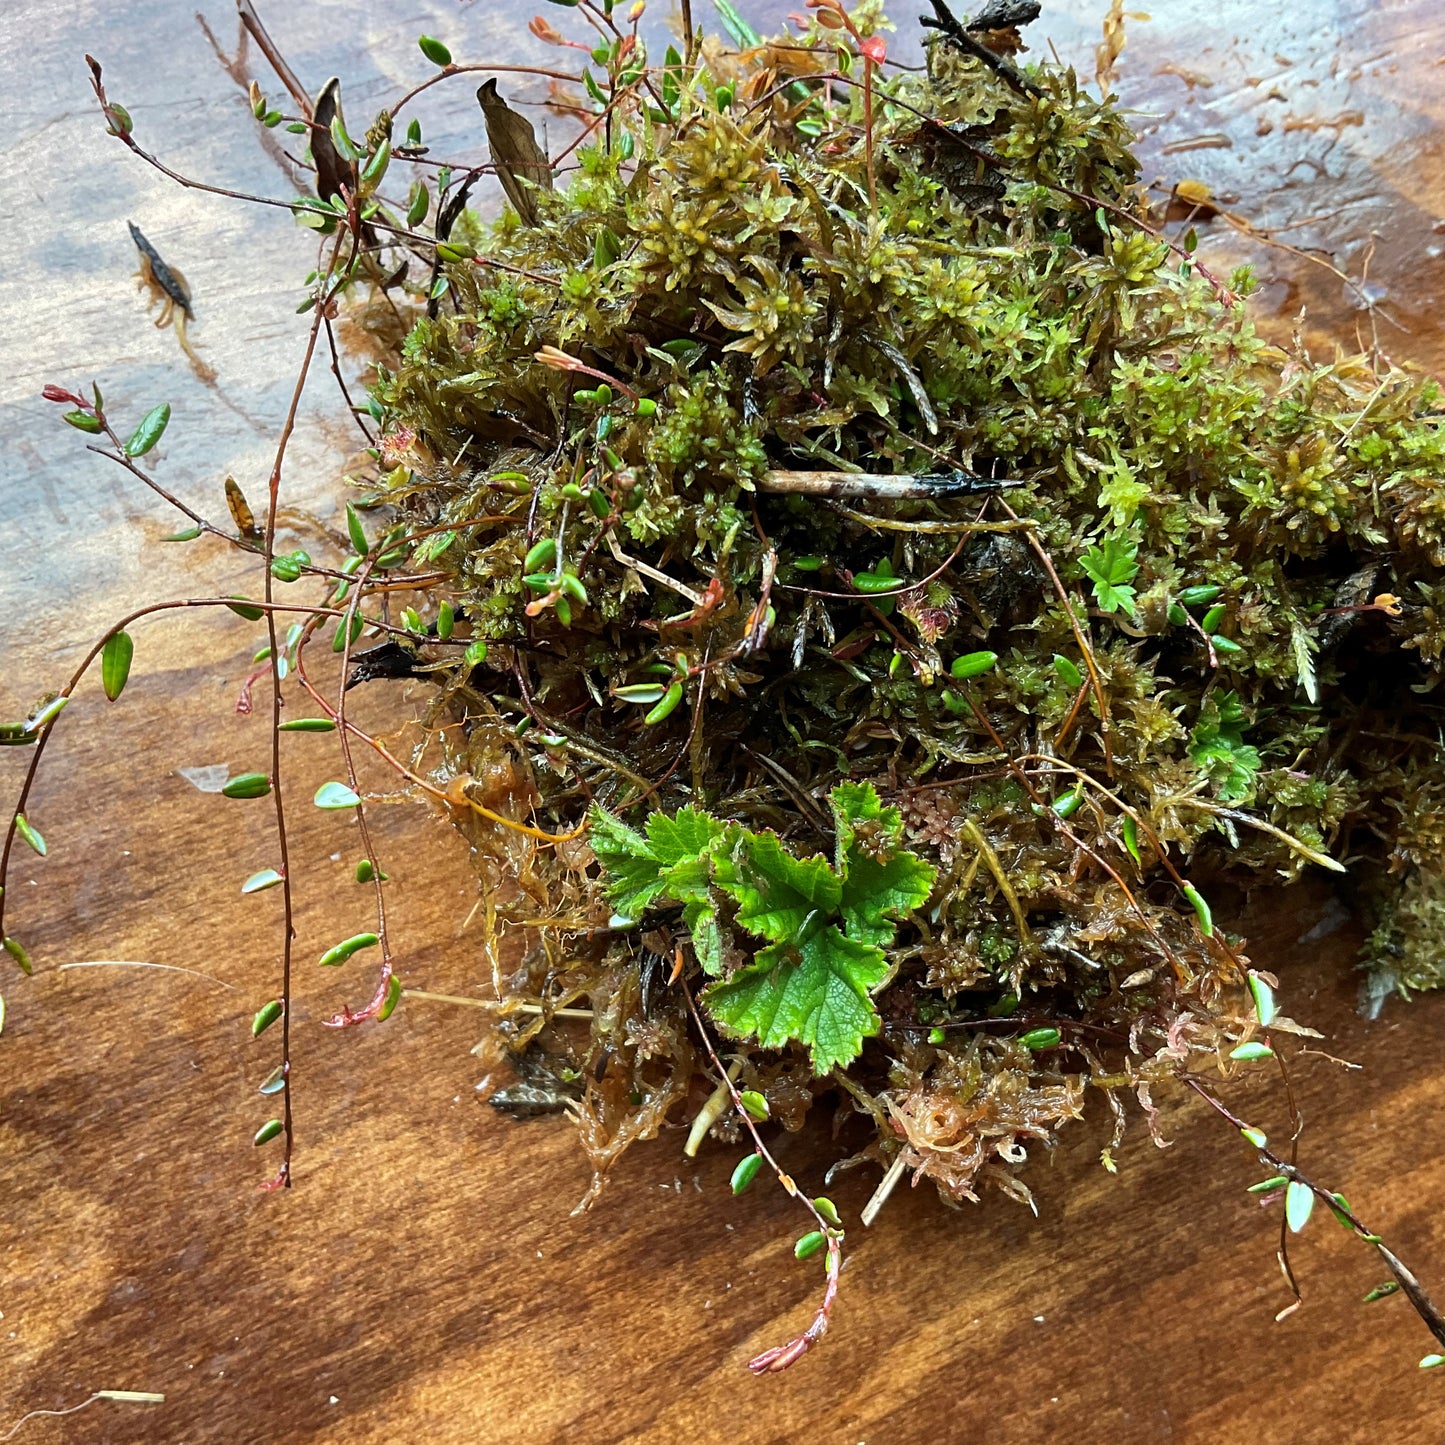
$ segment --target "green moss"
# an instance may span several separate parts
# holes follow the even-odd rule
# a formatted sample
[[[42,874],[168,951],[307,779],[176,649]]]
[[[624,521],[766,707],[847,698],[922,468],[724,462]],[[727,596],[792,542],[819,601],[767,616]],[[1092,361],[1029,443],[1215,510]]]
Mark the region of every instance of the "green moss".
[[[1436,921],[1445,832],[1422,824],[1418,800],[1443,794],[1432,697],[1445,649],[1445,415],[1433,384],[1353,358],[1318,364],[1260,339],[1242,298],[1161,239],[1147,216],[1124,116],[1049,64],[1018,90],[975,60],[937,46],[926,73],[879,80],[870,136],[856,86],[822,87],[787,50],[709,48],[660,113],[650,98],[622,102],[568,184],[538,197],[540,222],[471,226],[482,261],[451,265],[439,316],[418,322],[376,390],[389,441],[414,469],[394,495],[418,526],[456,529],[442,560],[475,631],[501,645],[449,694],[473,733],[473,774],[500,748],[525,773],[528,825],[569,835],[596,802],[633,820],[690,806],[787,839],[800,858],[827,843],[826,795],[850,779],[873,783],[940,884],[889,943],[878,1034],[854,1066],[862,1093],[881,1090],[907,1116],[947,1070],[917,1030],[947,1008],[978,1021],[1016,992],[1021,1018],[1063,1029],[1064,1047],[1158,1080],[1238,1029],[1240,966],[1159,864],[1195,879],[1295,876],[1324,854],[1410,879],[1375,936],[1372,955],[1405,988],[1441,981],[1424,941]],[[646,1072],[639,941],[589,934],[610,912],[583,843],[552,851],[488,823],[477,847],[520,880],[520,903],[495,905],[537,933],[539,910],[575,932],[570,994],[623,990],[592,1044]],[[1076,1109],[1056,1066],[992,1032],[947,1055],[990,1099],[1004,1139],[1029,1132],[1002,1079],[1060,1120]],[[777,491],[778,474],[921,476],[957,470],[1010,480],[998,496],[823,499]],[[917,1129],[907,1144],[954,1197],[966,1197],[989,1154],[945,1169]],[[539,997],[554,981],[555,954],[539,944],[515,982],[518,997]],[[544,536],[556,541],[555,569],[522,583],[524,555]],[[947,676],[953,658],[997,652],[998,664],[962,682]],[[528,715],[548,745],[517,742],[510,726]],[[655,698],[677,683],[683,702],[649,722]],[[748,1067],[797,1069],[786,1048]]]

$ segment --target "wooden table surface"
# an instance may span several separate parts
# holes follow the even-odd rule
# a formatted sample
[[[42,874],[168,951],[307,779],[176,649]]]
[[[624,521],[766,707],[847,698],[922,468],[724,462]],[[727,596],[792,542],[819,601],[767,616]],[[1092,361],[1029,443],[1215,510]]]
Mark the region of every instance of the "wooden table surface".
[[[368,992],[365,970],[300,968],[296,1009],[297,1187],[281,1195],[256,1190],[273,1154],[250,1146],[275,1049],[246,1026],[277,982],[278,894],[239,897],[239,880],[272,861],[269,807],[200,793],[177,768],[266,766],[266,723],[232,708],[259,631],[229,614],[140,625],[132,684],[115,706],[91,687],[70,707],[31,809],[51,856],[23,856],[12,879],[11,926],[36,955],[34,978],[0,977],[10,1014],[0,1044],[0,1436],[29,1409],[62,1409],[103,1388],[164,1392],[164,1405],[99,1402],[73,1417],[29,1419],[17,1440],[439,1442],[1025,1442],[1441,1441],[1445,1376],[1416,1368],[1431,1339],[1400,1299],[1360,1304],[1384,1271],[1328,1219],[1314,1222],[1296,1249],[1307,1305],[1280,1325],[1273,1215],[1243,1189],[1259,1172],[1249,1149],[1187,1099],[1163,1098],[1164,1151],[1135,1122],[1115,1179],[1098,1167],[1101,1122],[1085,1122],[1029,1170],[1040,1218],[999,1197],[953,1212],[926,1190],[897,1192],[871,1232],[854,1226],[833,1332],[786,1376],[754,1381],[743,1362],[811,1317],[821,1271],[790,1256],[800,1218],[775,1189],[727,1192],[735,1149],[682,1158],[682,1128],[627,1157],[590,1215],[571,1218],[588,1172],[565,1122],[510,1122],[477,1102],[476,1012],[412,999],[386,1024],[336,1034],[318,1021]],[[291,195],[184,0],[63,7],[13,0],[0,17],[0,69],[13,118],[0,170],[11,211],[0,296],[7,360],[0,387],[9,465],[0,488],[1,716],[16,716],[64,676],[110,620],[148,598],[253,588],[244,563],[209,544],[160,545],[174,523],[37,398],[43,383],[100,380],[118,415],[174,403],[157,475],[214,514],[227,471],[257,493],[301,341],[294,315],[307,248],[287,220],[172,189],[105,139],[89,105],[80,51],[97,53],[140,129],[188,172]],[[1398,358],[1443,364],[1445,26],[1438,0],[1208,8],[1175,0],[1132,28],[1123,91],[1158,114],[1146,149],[1151,175],[1204,178],[1256,221],[1301,221],[1291,239],[1331,245],[1357,277],[1372,230],[1381,339]],[[1251,955],[1281,974],[1284,1003],[1360,1070],[1306,1058],[1299,1067],[1307,1161],[1445,1296],[1445,1088],[1438,1073],[1445,1000],[1426,999],[1366,1025],[1353,1013],[1355,928],[1322,890],[1252,900]],[[538,55],[521,22],[435,0],[393,6],[347,0],[268,17],[302,76],[357,75],[355,115],[421,66],[412,41],[424,29],[473,54]],[[484,995],[468,860],[448,824],[418,804],[377,809],[407,984],[443,993]],[[304,805],[295,809],[301,961],[363,918],[352,824]],[[215,389],[198,384],[131,288],[130,217],[190,276]],[[1313,346],[1370,318],[1332,275],[1262,251],[1262,313],[1277,325],[1309,301]],[[348,450],[321,376],[292,456],[287,495],[331,519]],[[289,786],[299,799],[336,770],[327,741],[287,737]],[[1046,20],[1069,55],[1087,55],[1102,4],[1076,2]],[[829,1148],[822,1121],[780,1148],[797,1177],[817,1189]],[[1229,1099],[1266,1129],[1282,1127],[1277,1092],[1263,1076],[1227,1085]],[[360,705],[377,727],[395,727],[409,707],[403,684],[377,684]],[[431,130],[475,148],[471,115],[441,103]],[[858,1172],[832,1190],[851,1218],[877,1181]],[[24,753],[0,751],[0,798],[17,787]],[[163,963],[197,971],[58,967],[96,960]],[[204,10],[227,50],[235,23],[222,0]]]

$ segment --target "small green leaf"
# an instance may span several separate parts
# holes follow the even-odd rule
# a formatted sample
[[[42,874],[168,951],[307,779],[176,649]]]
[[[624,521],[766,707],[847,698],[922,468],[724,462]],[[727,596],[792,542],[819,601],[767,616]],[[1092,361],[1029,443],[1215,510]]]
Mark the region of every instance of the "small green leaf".
[[[338,966],[355,953],[362,950],[376,945],[379,941],[379,936],[373,932],[365,932],[346,939],[327,950],[318,960],[321,966]]]
[[[344,619],[337,624],[332,643],[332,652],[340,654],[350,645],[354,644],[362,633],[365,623],[363,615],[359,611],[351,614],[349,623]]]
[[[880,568],[874,572],[864,572],[856,574],[853,578],[853,585],[856,591],[869,595],[886,594],[902,590],[908,585],[890,572],[885,572]]]
[[[344,161],[355,163],[361,153],[347,131],[341,116],[338,112],[332,119],[329,127],[333,146]]]
[[[276,580],[288,583],[297,581],[311,561],[310,554],[303,550],[297,550],[291,553],[277,556],[273,559],[270,569],[272,575]]]
[[[1309,1186],[1296,1179],[1289,1182],[1286,1190],[1285,1205],[1285,1214],[1290,1231],[1297,1234],[1304,1228],[1313,1212],[1315,1197]]]
[[[947,1039],[946,1031],[941,1027],[932,1027],[927,1036],[927,1042],[931,1045],[937,1046],[945,1043]]]
[[[366,556],[370,549],[363,523],[351,502],[345,504],[345,515],[349,539],[354,552],[357,556]]]
[[[273,1118],[264,1123],[254,1136],[253,1144],[258,1147],[267,1143],[283,1132],[283,1125],[281,1120]]]
[[[464,664],[469,668],[480,665],[487,657],[487,643],[485,639],[474,639],[468,646],[463,655]]]
[[[1107,613],[1122,611],[1131,616],[1135,613],[1135,589],[1129,585],[1140,570],[1137,562],[1138,542],[1126,535],[1115,535],[1089,548],[1080,559],[1082,569],[1093,585],[1094,596],[1101,610]]]
[[[1201,628],[1207,636],[1215,633],[1226,612],[1226,604],[1219,603],[1209,609],[1201,620]]]
[[[1333,1214],[1342,1227],[1353,1233],[1355,1228],[1348,1214],[1350,1209],[1349,1202],[1343,1194],[1338,1192],[1333,1192],[1331,1197],[1334,1202],[1330,1207]]]
[[[5,936],[2,941],[4,949],[12,956],[23,973],[29,976],[33,973],[33,963],[26,949],[18,940],[10,936]]]
[[[449,602],[444,600],[439,604],[436,627],[438,638],[443,641],[450,640],[454,629],[455,615],[453,605]]]
[[[199,538],[203,529],[199,526],[194,526],[168,535],[160,540],[167,542],[187,542]]]
[[[301,718],[289,720],[279,725],[278,731],[287,732],[310,733],[328,733],[334,731],[336,727],[335,721],[329,718]]]
[[[1253,1001],[1258,1022],[1263,1027],[1268,1027],[1277,1017],[1278,1010],[1273,990],[1266,980],[1251,971],[1247,978],[1248,985]]]
[[[35,852],[42,857],[46,856],[48,849],[43,837],[26,818],[23,814],[17,814],[14,819],[15,829],[24,842]]]
[[[667,692],[667,688],[660,684],[632,684],[614,688],[613,695],[619,700],[630,704],[651,706],[661,700]]]
[[[1284,1186],[1289,1182],[1285,1175],[1276,1175],[1248,1186],[1246,1191],[1255,1194],[1260,1194],[1272,1192]]]
[[[770,1118],[770,1107],[767,1100],[760,1092],[752,1090],[743,1090],[739,1096],[739,1100],[744,1110],[755,1120],[760,1122]]]
[[[0,995],[0,1034],[3,1034],[6,1015],[6,1007],[3,995]]]
[[[378,878],[382,882],[389,881],[389,876],[383,871],[378,873],[371,859],[363,858],[357,864],[355,870],[355,879],[360,884],[369,883]]]
[[[1213,923],[1211,910],[1207,902],[1191,884],[1186,882],[1183,886],[1183,893],[1195,911],[1201,933],[1208,938],[1213,935]]]
[[[62,419],[71,426],[88,434],[99,434],[103,429],[101,421],[91,413],[87,411],[76,409],[64,413]]]
[[[599,270],[611,265],[621,258],[623,246],[620,238],[608,227],[604,226],[597,234],[594,242],[593,265]]]
[[[276,870],[268,868],[257,872],[250,876],[242,885],[240,890],[243,895],[247,895],[270,889],[279,885],[284,881],[282,874]]]
[[[675,710],[682,700],[683,694],[683,687],[681,683],[672,683],[660,701],[645,715],[644,722],[648,725],[654,725],[663,721]]]
[[[1424,1355],[1419,1362],[1419,1368],[1424,1369],[1433,1369],[1445,1364],[1445,1354],[1435,1353]]]
[[[1264,1149],[1267,1144],[1267,1135],[1262,1131],[1252,1126],[1242,1126],[1240,1132],[1256,1149]]]
[[[67,705],[69,700],[68,695],[62,695],[54,698],[43,706],[25,722],[25,731],[32,733],[36,733],[53,721]]]
[[[1066,687],[1077,690],[1083,683],[1083,674],[1075,663],[1070,659],[1060,654],[1054,654],[1053,660],[1056,673]]]
[[[831,1226],[842,1227],[842,1220],[833,1201],[825,1196],[820,1196],[813,1199],[813,1206]]]
[[[253,799],[265,796],[271,792],[271,781],[266,773],[253,772],[238,775],[228,780],[223,786],[221,790],[223,796],[234,799]]]
[[[406,215],[406,221],[409,227],[415,227],[424,220],[428,212],[430,204],[430,197],[428,189],[424,182],[419,182],[415,184]]]
[[[369,157],[358,178],[363,194],[369,194],[374,191],[384,177],[391,158],[391,146],[389,140],[383,139]]]
[[[1019,1037],[1019,1042],[1031,1051],[1047,1049],[1058,1046],[1061,1041],[1061,1031],[1055,1027],[1042,1027],[1027,1032]]]
[[[536,574],[554,566],[557,555],[557,545],[555,539],[548,537],[537,541],[524,556],[524,573]]]
[[[1124,814],[1122,821],[1121,829],[1124,845],[1136,864],[1141,864],[1141,856],[1138,841],[1137,825],[1133,816],[1129,814]]]
[[[148,412],[124,446],[124,451],[127,456],[133,458],[146,454],[158,443],[168,424],[171,414],[170,404],[162,404]]]
[[[1363,1303],[1371,1303],[1398,1292],[1400,1288],[1399,1282],[1392,1279],[1373,1288],[1363,1298]]]
[[[730,1182],[731,1192],[735,1195],[740,1195],[750,1186],[762,1166],[763,1160],[759,1153],[753,1152],[742,1159],[733,1171]]]
[[[133,639],[124,631],[117,631],[107,638],[101,651],[101,668],[103,689],[108,700],[114,701],[119,698],[127,682],[134,651]]]
[[[826,1242],[826,1235],[820,1231],[812,1231],[799,1238],[794,1247],[794,1256],[800,1260],[806,1259],[818,1253],[824,1246]]]
[[[258,1088],[258,1092],[265,1096],[272,1096],[283,1091],[285,1086],[286,1073],[285,1064],[276,1066]]]
[[[1232,639],[1214,634],[1210,642],[1217,652],[1228,654],[1236,654],[1241,653],[1245,650],[1242,645]]]
[[[328,781],[319,788],[314,797],[316,807],[328,810],[341,810],[359,805],[361,801],[359,795],[346,785],[336,781]]]
[[[1202,605],[1213,602],[1218,598],[1222,590],[1219,586],[1207,585],[1189,587],[1182,590],[1179,595],[1179,601],[1186,607]]]
[[[253,1019],[252,1030],[253,1038],[258,1037],[281,1017],[285,1007],[280,1000],[273,999],[265,1004],[258,1010]]]
[[[978,651],[960,657],[952,663],[949,674],[956,680],[965,680],[982,674],[992,669],[998,660],[998,654],[991,651]]]
[[[264,615],[264,609],[251,604],[248,599],[236,596],[235,600],[228,601],[226,605],[235,613],[245,619],[251,621],[260,620]]]
[[[403,988],[398,977],[394,973],[388,980],[386,993],[376,1015],[377,1022],[383,1022],[392,1015],[403,994]]]
[[[1240,1044],[1230,1051],[1229,1057],[1234,1060],[1245,1061],[1251,1061],[1275,1056],[1274,1051],[1266,1044],[1256,1041],[1252,1041]]]
[[[419,48],[427,59],[439,67],[446,67],[452,65],[452,55],[448,47],[441,41],[424,34],[418,38]]]

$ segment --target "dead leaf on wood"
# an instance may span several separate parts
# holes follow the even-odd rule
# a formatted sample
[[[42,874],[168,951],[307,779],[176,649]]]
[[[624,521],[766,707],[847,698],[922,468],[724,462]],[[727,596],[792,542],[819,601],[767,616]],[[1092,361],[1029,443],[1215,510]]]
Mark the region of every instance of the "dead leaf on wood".
[[[553,189],[553,175],[550,161],[536,139],[532,124],[507,104],[497,92],[495,79],[489,79],[478,88],[477,97],[483,111],[491,157],[506,195],[522,220],[528,225],[536,225],[538,214],[533,187]]]

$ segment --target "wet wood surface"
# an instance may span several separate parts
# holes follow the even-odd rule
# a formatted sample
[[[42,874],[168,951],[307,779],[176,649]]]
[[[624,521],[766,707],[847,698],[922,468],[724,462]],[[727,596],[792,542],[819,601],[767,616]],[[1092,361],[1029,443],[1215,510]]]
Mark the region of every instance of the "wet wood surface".
[[[272,1035],[251,1041],[249,1017],[276,988],[279,894],[240,897],[240,879],[274,861],[269,805],[202,794],[178,768],[265,768],[266,722],[233,709],[260,630],[226,614],[138,625],[134,680],[117,705],[89,685],[69,710],[30,810],[51,848],[13,874],[10,925],[36,955],[36,976],[0,979],[10,1012],[0,1044],[0,1436],[29,1409],[62,1409],[103,1388],[163,1392],[164,1405],[99,1402],[66,1419],[31,1418],[14,1438],[27,1441],[623,1442],[1061,1442],[1440,1441],[1442,1376],[1416,1368],[1432,1341],[1401,1299],[1360,1304],[1385,1271],[1328,1219],[1315,1220],[1295,1250],[1307,1305],[1276,1325],[1288,1297],[1273,1261],[1278,1216],[1243,1191],[1259,1172],[1249,1148],[1187,1099],[1162,1098],[1165,1150],[1134,1126],[1114,1178],[1099,1168],[1100,1121],[1076,1127],[1029,1171],[1040,1217],[995,1196],[960,1212],[901,1188],[870,1232],[854,1225],[834,1328],[822,1346],[782,1378],[752,1380],[743,1362],[810,1319],[822,1272],[790,1255],[802,1218],[774,1188],[729,1195],[734,1149],[682,1158],[683,1127],[627,1156],[590,1215],[570,1217],[588,1174],[565,1122],[511,1122],[478,1103],[475,1011],[409,999],[388,1024],[336,1033],[319,1022],[370,992],[364,967],[318,971],[309,960],[367,919],[353,826],[306,801],[337,768],[326,739],[286,738],[299,887],[296,1188],[260,1193],[274,1156],[249,1140],[270,1110],[255,1088],[277,1059]],[[206,544],[161,544],[175,524],[119,470],[89,455],[38,394],[43,383],[100,380],[117,415],[174,403],[157,476],[213,515],[228,471],[258,496],[300,344],[294,313],[306,249],[286,219],[177,191],[107,142],[89,106],[80,51],[105,59],[113,94],[182,169],[271,194],[294,194],[248,124],[244,98],[183,3],[54,8],[23,0],[0,15],[0,68],[16,119],[0,168],[12,207],[0,301],[8,363],[0,385],[10,464],[0,492],[1,714],[20,715],[126,609],[155,597],[255,590],[245,562]],[[1373,320],[1395,356],[1440,364],[1445,22],[1433,0],[1351,5],[1317,2],[1284,15],[1247,7],[1171,5],[1132,29],[1121,85],[1160,118],[1147,148],[1153,174],[1204,178],[1247,213],[1328,245],[1354,277],[1375,231],[1369,304],[1319,268],[1258,249],[1265,315],[1279,325],[1310,301],[1312,345]],[[1253,899],[1250,954],[1281,975],[1285,1005],[1360,1069],[1302,1059],[1303,1159],[1445,1295],[1445,1108],[1439,1072],[1445,1001],[1428,998],[1367,1025],[1353,1012],[1355,927],[1323,891]],[[376,811],[406,983],[439,993],[484,996],[468,860],[445,819],[403,802]],[[368,5],[299,6],[273,27],[304,78],[360,74],[355,113],[420,68],[413,37],[426,30],[474,53],[540,58],[522,23],[444,4]],[[133,218],[194,286],[198,344],[221,379],[202,387],[131,286]],[[287,472],[287,496],[334,522],[348,435],[320,376]],[[1272,1134],[1284,1131],[1278,1090],[1263,1072],[1227,1086],[1230,1102]],[[816,1190],[831,1148],[823,1119],[779,1146],[791,1172]],[[1086,58],[1102,4],[1051,11],[1062,48]],[[367,689],[360,720],[394,731],[410,706],[402,683]],[[856,1173],[831,1191],[851,1219],[877,1181]],[[24,753],[0,751],[0,796],[13,796]],[[434,133],[467,138],[470,114],[440,107]],[[227,6],[204,9],[227,52],[235,41]],[[1238,254],[1243,243],[1211,227],[1203,244]],[[1222,133],[1230,142],[1174,151],[1170,144]]]

